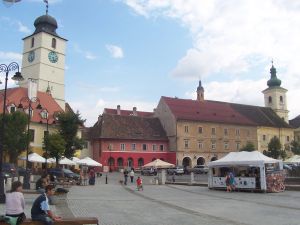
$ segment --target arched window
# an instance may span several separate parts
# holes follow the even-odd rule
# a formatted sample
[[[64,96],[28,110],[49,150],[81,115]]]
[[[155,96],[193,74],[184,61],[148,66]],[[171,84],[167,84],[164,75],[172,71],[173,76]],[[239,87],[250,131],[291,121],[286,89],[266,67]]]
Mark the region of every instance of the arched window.
[[[31,40],[31,48],[34,47],[34,36]]]
[[[144,161],[143,158],[139,158],[138,161],[138,167],[142,167],[144,165]]]
[[[270,95],[268,99],[269,103],[272,103],[272,97]]]
[[[283,103],[283,96],[280,96],[280,103]]]
[[[56,48],[56,39],[54,38],[52,38],[52,48]]]

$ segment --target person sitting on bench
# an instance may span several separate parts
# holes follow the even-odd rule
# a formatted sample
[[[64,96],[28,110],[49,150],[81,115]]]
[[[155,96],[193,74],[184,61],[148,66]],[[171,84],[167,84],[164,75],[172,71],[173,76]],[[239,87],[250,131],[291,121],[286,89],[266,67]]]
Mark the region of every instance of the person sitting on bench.
[[[61,217],[55,215],[50,209],[49,204],[48,197],[53,196],[54,192],[54,186],[52,185],[47,185],[45,188],[45,193],[40,195],[34,202],[32,207],[31,210],[31,217],[33,221],[40,221],[44,223],[46,225],[51,225],[55,222],[53,221],[60,221],[61,219]]]

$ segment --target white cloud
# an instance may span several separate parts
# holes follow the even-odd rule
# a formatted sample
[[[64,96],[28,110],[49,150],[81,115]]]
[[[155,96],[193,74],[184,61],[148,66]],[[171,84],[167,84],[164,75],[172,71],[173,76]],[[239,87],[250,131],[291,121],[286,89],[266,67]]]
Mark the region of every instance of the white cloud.
[[[95,101],[96,103],[90,101],[80,102],[68,102],[75,111],[79,110],[80,114],[81,114],[82,118],[86,119],[86,124],[85,124],[87,127],[92,126],[97,120],[99,115],[103,113],[104,108],[112,108],[116,109],[117,105],[120,105],[122,110],[130,110],[134,109],[132,108],[136,106],[138,111],[145,111],[152,112],[155,107],[156,107],[157,103],[155,102],[149,102],[130,100],[111,101],[107,101],[104,99],[99,99]]]
[[[114,45],[108,45],[110,44],[106,45],[107,50],[108,50],[111,55],[111,57],[116,58],[123,58],[124,56],[122,48],[118,46]]]
[[[18,28],[18,30],[23,33],[26,33],[27,34],[31,32],[29,28],[24,25],[19,21],[17,22]]]
[[[76,52],[80,54],[84,57],[89,60],[95,60],[97,58],[95,54],[90,51],[82,50],[80,46],[76,43],[75,42],[73,46],[75,51]]]
[[[6,63],[11,61],[15,61],[20,62],[22,61],[22,54],[17,53],[13,52],[4,52],[0,51],[0,59],[1,61]]]
[[[257,101],[252,101],[249,92],[234,88],[227,93],[229,87],[235,87],[238,81],[247,84],[248,80],[243,81],[244,76],[259,67],[264,66],[270,67],[270,60],[274,58],[276,67],[281,67],[284,73],[278,75],[283,82],[282,86],[288,89],[289,109],[295,111],[289,115],[300,114],[300,106],[294,96],[300,96],[299,86],[300,82],[299,70],[300,50],[300,44],[299,40],[300,30],[295,28],[300,27],[300,3],[296,1],[274,0],[230,0],[226,1],[222,0],[164,0],[128,0],[124,2],[138,14],[147,17],[157,17],[172,18],[189,29],[194,41],[193,48],[187,50],[171,73],[173,77],[196,80],[200,78],[217,80],[218,86],[211,83],[206,95],[212,95],[222,100],[226,95],[229,101],[241,100],[238,102],[249,104],[257,104]],[[226,74],[231,81],[224,83],[217,79],[219,74]],[[259,99],[263,99],[259,90],[253,86],[253,91],[258,94]],[[266,88],[265,82],[260,88]],[[269,79],[269,74],[264,77]],[[243,87],[248,89],[248,84]]]

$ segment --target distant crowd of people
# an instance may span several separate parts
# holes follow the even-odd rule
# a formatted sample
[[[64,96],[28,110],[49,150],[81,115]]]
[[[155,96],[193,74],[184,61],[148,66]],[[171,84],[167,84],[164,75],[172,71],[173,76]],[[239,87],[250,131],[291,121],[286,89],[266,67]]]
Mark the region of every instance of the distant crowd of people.
[[[124,185],[127,185],[128,180],[128,176],[130,176],[130,182],[133,183],[134,183],[134,175],[135,177],[134,169],[131,169],[129,173],[127,169],[125,169],[123,173],[124,177]],[[142,178],[139,175],[136,180],[136,184],[138,192],[140,190],[143,190]]]

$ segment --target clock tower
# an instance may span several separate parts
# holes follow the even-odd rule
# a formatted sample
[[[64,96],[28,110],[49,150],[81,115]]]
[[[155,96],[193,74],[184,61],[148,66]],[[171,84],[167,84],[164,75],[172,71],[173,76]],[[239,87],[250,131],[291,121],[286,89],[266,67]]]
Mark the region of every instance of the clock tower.
[[[56,33],[57,25],[57,21],[47,13],[44,15],[39,17],[34,21],[35,30],[33,34],[24,38],[23,56],[22,63],[22,74],[25,79],[20,84],[21,87],[28,87],[28,77],[37,80],[38,91],[50,93],[63,110],[65,107],[65,84],[64,80],[65,66],[65,52],[67,40],[61,37]]]
[[[267,83],[268,87],[268,88],[263,91],[265,104],[265,107],[269,107],[273,109],[278,116],[288,123],[289,121],[288,115],[289,111],[287,109],[287,100],[286,95],[287,89],[285,89],[280,86],[281,84],[281,80],[277,78],[276,72],[276,68],[274,66],[272,61],[272,66],[270,70],[271,76]]]

